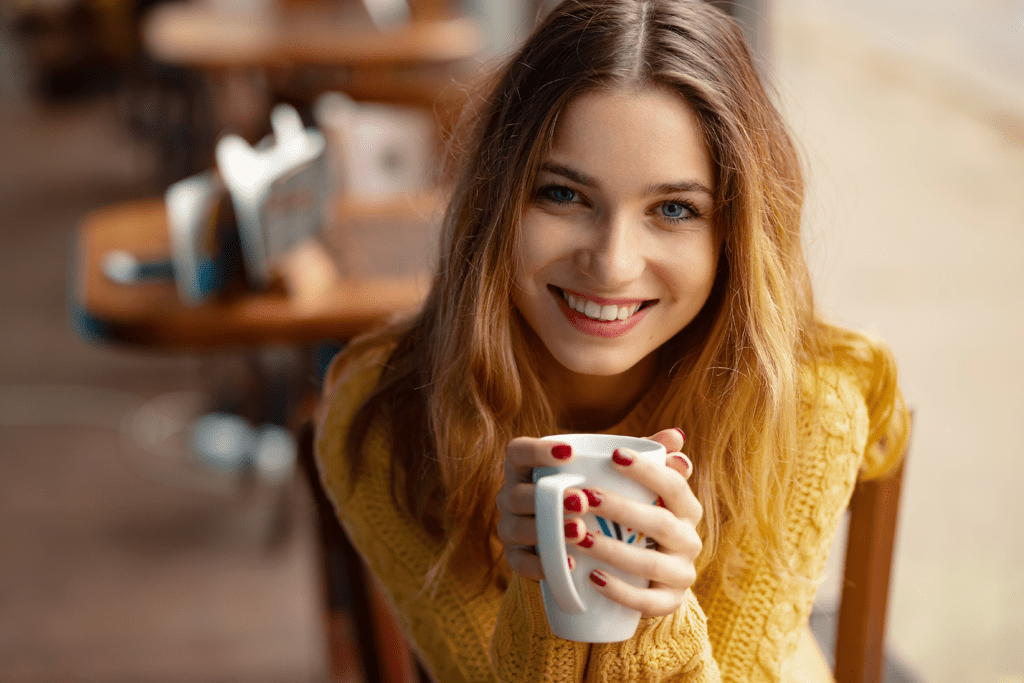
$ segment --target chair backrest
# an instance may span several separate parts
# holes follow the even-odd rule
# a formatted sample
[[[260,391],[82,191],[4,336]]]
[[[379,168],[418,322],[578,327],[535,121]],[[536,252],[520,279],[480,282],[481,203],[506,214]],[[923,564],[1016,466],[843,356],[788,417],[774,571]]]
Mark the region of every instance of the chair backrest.
[[[886,617],[894,545],[903,474],[908,455],[905,451],[897,468],[885,478],[858,482],[849,506],[850,518],[837,631],[834,675],[837,683],[880,683],[882,679]]]

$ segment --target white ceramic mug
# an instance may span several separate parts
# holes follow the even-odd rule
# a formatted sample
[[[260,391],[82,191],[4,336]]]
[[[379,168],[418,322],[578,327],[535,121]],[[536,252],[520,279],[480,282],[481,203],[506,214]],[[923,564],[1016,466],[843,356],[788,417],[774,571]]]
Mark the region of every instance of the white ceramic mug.
[[[549,625],[554,635],[569,640],[594,643],[626,641],[635,633],[641,614],[603,596],[592,585],[589,575],[593,569],[598,569],[638,587],[648,587],[649,581],[590,558],[580,553],[574,554],[576,568],[570,572],[565,538],[563,498],[567,488],[594,487],[628,497],[643,503],[656,504],[657,497],[653,492],[617,471],[612,462],[612,453],[618,448],[628,448],[661,465],[665,464],[667,454],[665,447],[654,441],[634,437],[594,434],[563,434],[543,438],[570,444],[574,456],[566,465],[534,469],[536,520],[539,553],[545,576],[541,583],[542,595]],[[588,532],[616,538],[624,543],[645,544],[647,540],[642,533],[622,527],[591,512],[582,517]]]

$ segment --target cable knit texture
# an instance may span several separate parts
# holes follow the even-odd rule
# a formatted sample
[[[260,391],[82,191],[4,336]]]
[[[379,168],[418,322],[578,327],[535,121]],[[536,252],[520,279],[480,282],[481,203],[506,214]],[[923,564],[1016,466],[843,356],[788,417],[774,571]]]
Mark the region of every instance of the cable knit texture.
[[[390,429],[378,419],[365,441],[363,469],[353,485],[343,446],[355,410],[374,387],[389,349],[378,349],[342,367],[336,363],[329,372],[318,422],[317,455],[322,481],[353,544],[383,584],[414,646],[435,680],[444,683],[496,681],[619,682],[791,681],[788,667],[811,608],[817,584],[816,580],[780,577],[764,563],[749,565],[738,581],[739,590],[728,593],[714,566],[702,573],[678,611],[666,617],[643,619],[634,637],[622,643],[588,645],[555,638],[547,627],[538,584],[511,574],[480,593],[481,562],[458,556],[433,593],[423,591],[424,577],[440,548],[419,528],[408,513],[395,503],[391,486]],[[786,539],[796,577],[820,577],[830,547],[858,476],[879,476],[892,467],[897,457],[865,457],[871,412],[867,396],[873,369],[866,365],[825,365],[805,377],[800,457],[790,486],[786,490]],[[614,430],[628,434],[635,416],[631,416]],[[743,547],[750,548],[757,541],[749,538]]]

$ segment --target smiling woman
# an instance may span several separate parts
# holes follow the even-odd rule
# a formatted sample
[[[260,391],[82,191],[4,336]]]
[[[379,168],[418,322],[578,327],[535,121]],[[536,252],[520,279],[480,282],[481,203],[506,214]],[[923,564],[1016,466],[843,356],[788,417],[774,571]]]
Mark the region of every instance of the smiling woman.
[[[740,30],[725,14],[701,0],[568,0],[555,9],[495,76],[469,127],[444,225],[440,260],[428,299],[417,316],[355,342],[335,361],[328,375],[318,422],[318,459],[324,484],[352,541],[381,580],[428,669],[441,681],[776,681],[788,678],[824,562],[857,476],[882,474],[903,450],[907,424],[892,357],[883,343],[827,323],[816,313],[800,241],[803,182],[794,144],[758,78]],[[647,617],[627,642],[594,644],[565,641],[552,635],[542,607],[532,471],[572,461],[569,443],[537,437],[582,430],[652,438],[667,447],[666,466],[619,451],[614,468],[656,493],[658,505],[639,504],[597,487],[565,491],[570,568],[586,555],[644,580],[640,588],[598,571],[581,578],[602,596]],[[641,533],[654,543],[625,552],[619,541],[582,521],[596,507],[607,522]]]

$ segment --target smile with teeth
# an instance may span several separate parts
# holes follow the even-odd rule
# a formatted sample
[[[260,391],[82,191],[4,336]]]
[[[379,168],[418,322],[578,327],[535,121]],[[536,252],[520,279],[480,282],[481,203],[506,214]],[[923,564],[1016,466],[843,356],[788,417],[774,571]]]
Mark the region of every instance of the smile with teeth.
[[[605,305],[598,304],[583,297],[572,294],[563,290],[558,291],[570,308],[594,320],[609,322],[616,320],[626,320],[634,315],[644,304],[640,302],[628,305],[618,306],[613,304]]]

